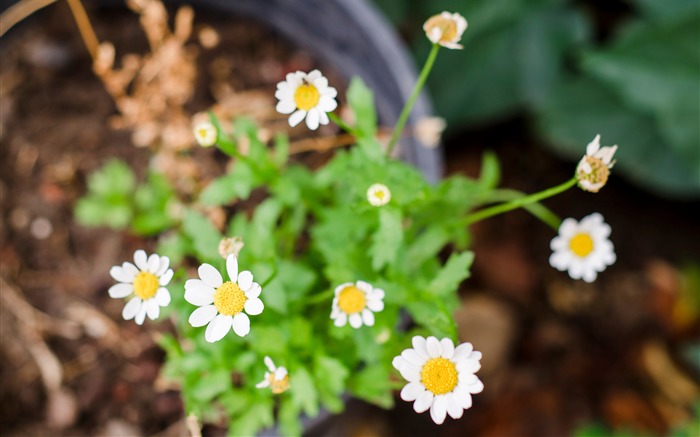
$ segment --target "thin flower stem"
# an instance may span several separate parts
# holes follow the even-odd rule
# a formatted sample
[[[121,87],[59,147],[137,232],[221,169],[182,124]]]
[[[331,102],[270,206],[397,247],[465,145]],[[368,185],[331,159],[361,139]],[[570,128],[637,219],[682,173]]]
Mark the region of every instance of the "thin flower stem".
[[[468,225],[484,219],[490,217],[528,205],[553,196],[565,191],[574,186],[577,182],[576,176],[565,182],[556,186],[531,195],[515,199],[506,203],[487,208],[468,215],[462,221],[463,225]]]
[[[387,147],[387,156],[391,156],[394,148],[403,130],[409,115],[419,95],[432,68],[438,53],[440,46],[439,44],[433,44],[431,51],[425,63],[415,86],[398,119],[393,131]]]
[[[97,58],[99,46],[99,42],[88,16],[80,0],[67,0],[69,7],[78,27],[81,36],[94,62]]]
[[[539,203],[535,202],[522,207],[534,216],[555,230],[558,230],[562,221],[553,211]],[[503,189],[505,190],[494,190],[489,196],[489,200],[496,202],[503,201],[508,201],[525,197],[527,196],[526,194],[515,190]]]
[[[313,295],[306,299],[306,303],[309,304],[314,304],[319,303],[325,301],[334,296],[334,290],[329,290]]]
[[[343,130],[352,135],[357,136],[356,133],[357,133],[356,129],[350,126],[340,119],[340,117],[334,113],[328,113],[328,118],[332,121],[339,127]]]

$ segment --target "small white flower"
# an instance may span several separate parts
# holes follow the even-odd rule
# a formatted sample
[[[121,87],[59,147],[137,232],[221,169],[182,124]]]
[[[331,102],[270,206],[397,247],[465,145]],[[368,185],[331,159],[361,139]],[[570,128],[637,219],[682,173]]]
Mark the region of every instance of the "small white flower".
[[[358,328],[363,325],[372,326],[375,321],[374,313],[383,311],[384,305],[383,299],[385,294],[383,290],[376,288],[364,281],[357,281],[355,284],[351,283],[344,283],[335,288],[335,296],[332,303],[331,319],[334,320],[334,325],[340,327],[345,326],[348,321],[353,328]]]
[[[580,188],[586,191],[593,192],[598,192],[607,182],[610,172],[614,165],[613,157],[618,147],[617,145],[609,147],[600,147],[600,135],[597,135],[587,146],[586,153],[582,158],[577,167],[576,174]]]
[[[582,279],[587,282],[592,282],[596,279],[598,272],[602,272],[616,261],[613,244],[608,238],[611,232],[610,226],[605,223],[601,214],[593,213],[578,222],[571,218],[565,219],[560,226],[558,236],[551,241],[551,248],[553,252],[549,260],[552,266],[561,271],[568,271],[569,276],[574,279]]]
[[[435,15],[428,19],[424,24],[423,28],[429,40],[434,43],[437,43],[444,47],[452,49],[462,49],[463,47],[458,43],[462,36],[468,25],[466,19],[458,13],[441,12],[441,14]]]
[[[414,336],[412,340],[413,348],[405,349],[400,356],[395,357],[392,364],[408,382],[399,395],[404,400],[410,402],[414,401],[414,409],[418,414],[430,409],[431,417],[436,424],[442,424],[448,414],[455,419],[461,418],[464,411],[472,406],[472,394],[477,394],[483,391],[484,385],[475,374],[480,368],[481,352],[474,351],[471,343],[463,343],[456,347],[450,338],[439,340],[435,337]]]
[[[282,366],[276,367],[274,363],[269,356],[264,356],[264,362],[269,371],[265,373],[264,378],[260,383],[256,384],[257,388],[261,389],[270,387],[274,394],[279,394],[289,389],[289,376],[286,368]]]
[[[308,129],[315,130],[321,125],[326,125],[330,122],[327,113],[336,109],[337,103],[335,99],[337,95],[337,89],[328,86],[328,80],[317,70],[313,70],[309,74],[299,71],[287,74],[286,80],[278,83],[275,96],[279,101],[276,107],[277,111],[283,114],[290,114],[289,123],[292,128],[297,125],[305,118]]]
[[[125,262],[120,266],[113,266],[110,270],[110,275],[119,283],[112,286],[108,291],[111,298],[125,298],[133,294],[132,298],[128,301],[121,314],[125,320],[134,319],[138,325],[142,325],[147,315],[152,320],[158,319],[160,312],[160,308],[169,305],[171,298],[169,291],[165,288],[173,277],[173,270],[169,268],[169,257],[155,254],[148,256],[144,250],[137,250],[134,254],[135,265],[129,262]]]
[[[238,262],[236,256],[232,254],[226,259],[226,268],[231,281],[224,282],[220,273],[211,265],[204,263],[199,267],[198,272],[200,279],[190,279],[185,282],[185,301],[200,307],[193,312],[189,318],[189,323],[194,327],[200,327],[208,324],[205,334],[205,338],[209,343],[221,340],[231,328],[238,335],[244,338],[250,331],[250,320],[248,315],[259,315],[264,309],[263,303],[259,298],[261,291],[261,286],[253,280],[253,274],[249,271],[238,272]]]
[[[229,255],[233,254],[237,257],[244,246],[245,245],[241,237],[235,236],[233,237],[223,238],[220,242],[218,246],[218,251],[222,258],[226,259]]]
[[[212,123],[208,122],[201,122],[196,125],[193,130],[194,136],[198,144],[203,147],[208,147],[212,146],[217,142],[218,132],[216,128]]]
[[[377,207],[382,206],[388,203],[391,199],[391,193],[388,187],[382,184],[376,183],[369,187],[367,191],[367,198],[370,204]]]

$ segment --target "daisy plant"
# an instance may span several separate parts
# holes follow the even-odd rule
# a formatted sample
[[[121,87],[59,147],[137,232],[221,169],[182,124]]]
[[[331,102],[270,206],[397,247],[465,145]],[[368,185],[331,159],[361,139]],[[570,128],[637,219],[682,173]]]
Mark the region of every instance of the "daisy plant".
[[[135,265],[127,262],[109,271],[117,283],[107,291],[112,298],[130,298],[124,309],[124,319],[157,319],[164,305],[174,329],[159,340],[167,355],[162,376],[180,386],[186,410],[205,422],[228,423],[230,435],[254,435],[262,429],[277,426],[281,434],[300,435],[302,417],[316,417],[322,409],[336,413],[342,411],[347,394],[389,409],[397,398],[412,403],[416,413],[428,411],[436,424],[462,417],[485,386],[477,375],[482,357],[466,339],[458,338],[453,313],[461,305],[456,291],[469,276],[474,254],[470,250],[470,224],[522,207],[553,229],[551,265],[577,279],[591,281],[615,261],[610,228],[596,212],[580,221],[560,218],[539,202],[578,185],[588,191],[599,191],[608,179],[615,148],[600,148],[598,136],[588,147],[573,177],[561,184],[530,195],[498,188],[498,162],[492,154],[484,155],[480,179],[453,175],[435,184],[427,182],[418,170],[393,156],[399,149],[405,123],[441,48],[457,48],[468,23],[460,15],[444,13],[427,20],[424,30],[433,47],[386,145],[379,140],[373,94],[359,77],[351,80],[346,97],[354,122],[343,122],[337,113],[337,90],[319,70],[291,72],[276,86],[277,110],[295,127],[305,120],[308,130],[333,122],[356,139],[356,145],[337,151],[331,160],[316,170],[289,160],[289,144],[283,133],[264,143],[251,119],[221,120],[214,116],[193,128],[196,141],[203,146],[215,145],[232,163],[226,172],[190,198],[180,200],[169,226],[157,236],[158,255],[134,254]],[[214,208],[225,213],[217,225],[203,212]]]

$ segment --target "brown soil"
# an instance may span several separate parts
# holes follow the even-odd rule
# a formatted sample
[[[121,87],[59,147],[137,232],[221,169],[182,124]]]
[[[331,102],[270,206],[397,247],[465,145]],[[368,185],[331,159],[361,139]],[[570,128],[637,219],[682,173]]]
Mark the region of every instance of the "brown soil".
[[[83,228],[75,223],[71,208],[85,190],[85,177],[110,157],[125,159],[143,176],[150,151],[132,147],[129,132],[110,129],[105,121],[116,113],[113,102],[91,70],[91,64],[64,5],[55,5],[15,30],[3,40],[0,163],[1,227],[2,346],[0,350],[0,426],[6,435],[185,435],[179,394],[157,378],[163,355],[154,343],[159,329],[120,321],[121,305],[105,293],[112,281],[106,273],[116,260],[128,259],[134,250],[152,243],[119,231]],[[397,399],[397,409],[387,412],[359,403],[314,433],[397,435],[472,435],[545,436],[566,435],[582,423],[595,420],[657,435],[688,418],[690,402],[697,396],[698,371],[681,357],[686,343],[700,332],[698,319],[678,317],[684,265],[700,262],[696,247],[700,237],[697,206],[655,198],[616,178],[597,196],[573,190],[547,203],[559,214],[579,218],[595,210],[602,212],[612,227],[619,262],[603,274],[595,286],[575,282],[548,267],[548,243],[554,232],[520,211],[475,226],[475,273],[462,290],[465,304],[457,315],[463,337],[484,352],[484,366],[480,373],[488,387],[462,419],[436,429],[427,415],[414,415],[410,405]],[[533,192],[567,179],[573,166],[538,148],[522,120],[513,120],[449,139],[447,145],[449,172],[477,176],[481,152],[494,149],[502,162],[503,186]],[[199,14],[194,23],[216,27],[222,40],[218,49],[202,53],[199,68],[204,72],[218,56],[228,60],[232,87],[271,91],[286,71],[311,68],[313,62],[258,26]],[[99,35],[132,52],[147,48],[133,14],[113,10],[92,12]],[[191,110],[202,110],[214,102],[201,75]],[[62,375],[51,365],[53,356],[59,361]]]

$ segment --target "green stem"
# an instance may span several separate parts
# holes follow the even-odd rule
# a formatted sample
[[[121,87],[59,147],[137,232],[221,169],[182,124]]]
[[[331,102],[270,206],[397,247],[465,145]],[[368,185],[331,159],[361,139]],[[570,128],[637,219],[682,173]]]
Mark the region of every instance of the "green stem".
[[[539,203],[535,202],[522,207],[528,211],[528,212],[557,231],[563,221],[553,212],[550,209]],[[526,197],[526,194],[515,190],[504,189],[502,190],[494,190],[489,196],[489,200],[495,202],[508,201]]]
[[[314,295],[313,295],[307,298],[306,301],[307,304],[314,304],[325,301],[334,296],[334,290],[327,290]]]
[[[565,191],[574,186],[577,182],[576,176],[565,182],[556,186],[531,195],[515,199],[509,202],[483,209],[474,213],[467,215],[463,220],[463,225],[468,225],[484,219],[490,217],[528,205],[553,196]]]
[[[328,118],[332,121],[339,127],[343,130],[352,135],[357,136],[357,130],[354,128],[350,126],[343,121],[334,113],[328,113]]]
[[[415,86],[409,98],[404,106],[390,138],[387,148],[387,156],[391,156],[394,148],[403,130],[409,115],[422,89],[436,59],[440,46],[439,44],[433,44],[431,51],[425,63]]]

